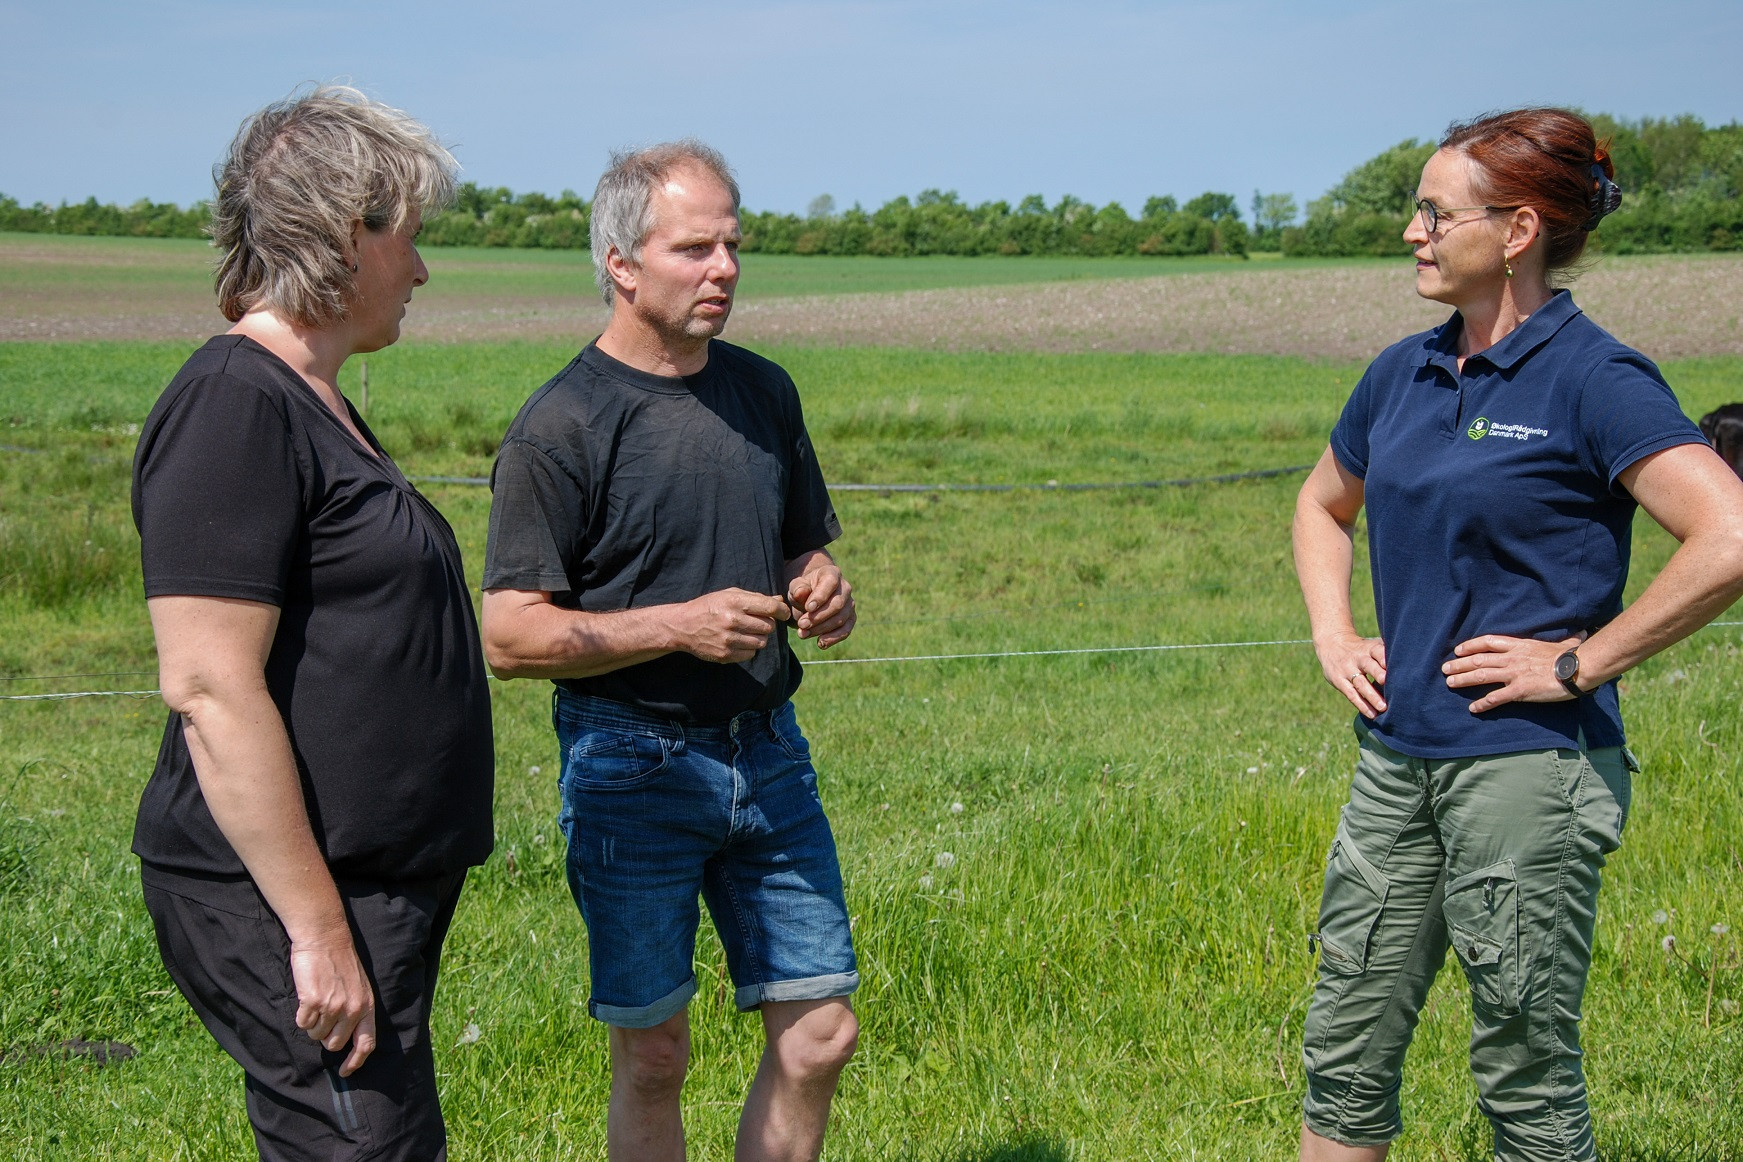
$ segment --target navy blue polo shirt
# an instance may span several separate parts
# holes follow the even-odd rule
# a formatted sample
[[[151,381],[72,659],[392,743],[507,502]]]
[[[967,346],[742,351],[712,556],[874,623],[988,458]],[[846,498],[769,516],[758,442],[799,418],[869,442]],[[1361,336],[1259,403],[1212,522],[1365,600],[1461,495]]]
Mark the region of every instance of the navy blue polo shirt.
[[[1472,716],[1468,704],[1494,687],[1451,689],[1440,669],[1460,642],[1488,633],[1556,641],[1603,626],[1622,609],[1636,502],[1616,480],[1623,470],[1649,454],[1679,444],[1705,442],[1654,365],[1585,317],[1563,290],[1499,343],[1457,367],[1461,317],[1391,346],[1374,361],[1355,388],[1329,441],[1339,463],[1364,481],[1374,593],[1387,656],[1386,709],[1373,724],[1379,739],[1404,754],[1442,759],[1573,746],[1581,729],[1590,747],[1619,746],[1624,738],[1615,683],[1608,683],[1584,698],[1553,703],[1512,703]]]

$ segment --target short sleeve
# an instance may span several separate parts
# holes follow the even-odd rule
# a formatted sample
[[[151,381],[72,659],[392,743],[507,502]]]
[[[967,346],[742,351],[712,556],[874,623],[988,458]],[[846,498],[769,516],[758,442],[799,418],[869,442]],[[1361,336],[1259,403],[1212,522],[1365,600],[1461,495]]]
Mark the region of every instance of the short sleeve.
[[[578,482],[546,453],[523,439],[511,437],[500,449],[492,474],[492,493],[483,587],[552,592],[572,591],[571,569],[584,550],[582,539],[587,523],[587,500]]]
[[[1374,371],[1371,365],[1360,379],[1346,403],[1330,438],[1330,446],[1336,459],[1355,477],[1365,479],[1368,470],[1370,422],[1372,403]]]
[[[145,596],[188,595],[238,598],[283,606],[287,579],[305,529],[304,484],[286,415],[275,400],[253,386],[222,375],[189,381],[173,398],[164,401],[140,442],[134,466],[134,515],[140,538]]]
[[[822,548],[840,537],[842,531],[826,487],[803,417],[796,389],[789,384],[794,439],[781,535],[783,559],[792,560],[804,553]]]
[[[1608,357],[1593,367],[1582,387],[1578,407],[1581,442],[1588,468],[1606,481],[1613,491],[1621,491],[1616,479],[1623,471],[1649,454],[1680,444],[1707,443],[1696,424],[1687,416],[1655,365],[1639,352],[1627,351]]]

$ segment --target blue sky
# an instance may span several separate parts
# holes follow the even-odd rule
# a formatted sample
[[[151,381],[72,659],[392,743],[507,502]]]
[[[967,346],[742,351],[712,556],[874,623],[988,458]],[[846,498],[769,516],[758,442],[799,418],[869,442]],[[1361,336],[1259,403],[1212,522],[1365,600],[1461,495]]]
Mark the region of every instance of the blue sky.
[[[1244,208],[1255,189],[1316,197],[1353,165],[1407,136],[1433,137],[1452,119],[1522,103],[1563,103],[1634,117],[1695,113],[1712,124],[1743,119],[1743,4],[1733,0],[1397,3],[1147,3],[1088,0],[1065,4],[876,0],[838,2],[614,3],[304,2],[0,3],[0,191],[23,200],[192,201],[208,195],[210,167],[245,114],[308,80],[345,79],[427,121],[456,151],[470,180],[522,190],[590,190],[610,148],[692,134],[718,145],[738,169],[748,207],[801,211],[817,193],[870,206],[929,187],[958,190],[969,201],[1067,193],[1136,210],[1148,195],[1230,191]]]

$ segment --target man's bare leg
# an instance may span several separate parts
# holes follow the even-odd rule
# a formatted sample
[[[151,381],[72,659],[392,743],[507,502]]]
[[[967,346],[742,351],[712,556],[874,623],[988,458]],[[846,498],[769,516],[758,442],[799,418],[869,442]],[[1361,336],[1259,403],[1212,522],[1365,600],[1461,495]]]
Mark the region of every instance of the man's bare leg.
[[[1389,1150],[1389,1145],[1373,1146],[1351,1146],[1333,1141],[1317,1134],[1304,1125],[1302,1129],[1300,1148],[1300,1162],[1384,1162]]]
[[[769,1002],[760,1006],[767,1044],[740,1120],[735,1156],[736,1162],[814,1162],[820,1155],[831,1103],[840,1073],[857,1047],[858,1024],[846,997],[813,1001]]]
[[[690,1040],[686,1012],[681,1012],[655,1027],[644,1029],[610,1027],[611,1086],[607,1124],[608,1158],[613,1162],[684,1162],[685,1147],[680,1100],[689,1060]]]

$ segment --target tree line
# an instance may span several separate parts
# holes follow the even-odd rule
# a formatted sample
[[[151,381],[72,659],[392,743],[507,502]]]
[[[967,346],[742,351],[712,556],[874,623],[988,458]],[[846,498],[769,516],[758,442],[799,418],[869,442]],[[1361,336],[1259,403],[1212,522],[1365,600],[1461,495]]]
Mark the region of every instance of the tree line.
[[[1605,219],[1593,238],[1597,251],[1615,254],[1743,250],[1743,123],[1709,127],[1695,116],[1629,121],[1599,114],[1590,118],[1601,142],[1607,138],[1618,182],[1626,193],[1620,209]],[[1412,250],[1400,237],[1411,211],[1420,170],[1435,145],[1409,138],[1353,169],[1322,198],[1309,203],[1304,223],[1281,231],[1281,252],[1295,256],[1407,255]]]
[[[1210,191],[1181,204],[1172,196],[1150,197],[1135,217],[1116,201],[1099,207],[1066,194],[1050,206],[1041,195],[969,205],[954,192],[930,190],[867,210],[858,205],[840,211],[828,195],[815,199],[804,214],[743,211],[743,251],[785,254],[872,255],[1245,255],[1252,251],[1280,251],[1286,256],[1405,255],[1411,250],[1401,239],[1420,171],[1434,144],[1410,138],[1363,162],[1302,213],[1291,194],[1254,192],[1247,219],[1234,195]],[[1626,200],[1595,235],[1598,250],[1617,254],[1743,249],[1743,123],[1709,127],[1693,116],[1632,121],[1601,115],[1591,118],[1601,140],[1607,136]],[[571,249],[587,248],[591,206],[569,189],[554,197],[465,183],[453,207],[427,221],[422,239],[425,245]],[[185,208],[143,199],[125,207],[86,202],[24,206],[0,193],[0,231],[153,237],[201,237],[210,215],[204,202]]]

